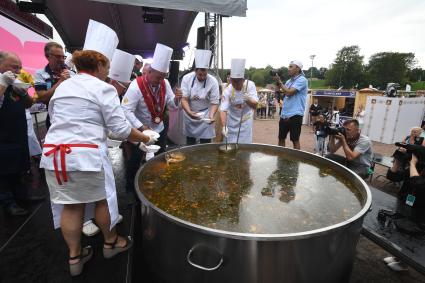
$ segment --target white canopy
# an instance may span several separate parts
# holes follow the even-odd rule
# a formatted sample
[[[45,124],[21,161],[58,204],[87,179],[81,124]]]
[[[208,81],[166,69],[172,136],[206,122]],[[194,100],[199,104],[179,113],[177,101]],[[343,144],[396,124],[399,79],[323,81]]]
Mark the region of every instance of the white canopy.
[[[172,0],[174,1],[166,0],[99,0],[90,0],[95,1],[119,4],[123,4],[139,6],[161,8],[189,11],[212,13],[229,16],[240,16],[245,17],[247,8],[247,0]]]

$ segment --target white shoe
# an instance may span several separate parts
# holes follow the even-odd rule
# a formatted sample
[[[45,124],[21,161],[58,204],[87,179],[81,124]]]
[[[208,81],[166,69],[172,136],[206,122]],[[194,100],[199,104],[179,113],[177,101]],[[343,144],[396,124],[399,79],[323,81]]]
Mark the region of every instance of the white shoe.
[[[383,258],[383,261],[387,264],[389,264],[393,262],[397,262],[399,261],[396,257],[390,256],[388,257]]]
[[[120,224],[123,220],[123,216],[120,214],[119,214],[117,222],[117,224]]]
[[[89,220],[83,224],[83,228],[82,230],[83,234],[90,237],[91,236],[93,236],[100,232],[100,231],[99,227],[92,222],[92,220]]]
[[[406,265],[402,262],[400,261],[396,261],[398,262],[392,262],[386,265],[392,270],[398,272],[403,271],[407,271],[408,269],[407,265]]]

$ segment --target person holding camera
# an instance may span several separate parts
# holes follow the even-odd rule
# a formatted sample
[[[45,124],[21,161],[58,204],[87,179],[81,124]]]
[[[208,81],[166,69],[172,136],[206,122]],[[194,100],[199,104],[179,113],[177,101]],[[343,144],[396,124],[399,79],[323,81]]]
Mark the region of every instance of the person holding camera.
[[[373,159],[373,154],[372,143],[368,136],[362,135],[359,126],[359,122],[355,119],[344,121],[343,127],[337,129],[338,133],[330,130],[329,146],[330,154],[326,155],[327,158],[337,162],[347,167],[363,178],[367,178],[369,169],[371,167]],[[345,157],[335,154],[336,151],[342,147]]]
[[[73,73],[69,71],[65,63],[66,56],[64,55],[64,51],[62,46],[55,42],[49,42],[45,45],[44,50],[45,56],[48,61],[48,63],[43,69],[37,70],[34,76],[35,85],[35,89],[37,93],[36,98],[37,102],[41,102],[46,104],[47,106],[56,89],[61,83],[69,78]],[[49,114],[46,119],[46,127],[47,129],[51,126]]]
[[[290,140],[292,141],[294,149],[300,149],[300,144],[299,140],[305,107],[308,88],[308,82],[302,71],[303,66],[301,62],[296,60],[290,62],[288,69],[288,73],[290,78],[284,85],[276,72],[275,76],[279,88],[283,93],[284,96],[283,101],[283,107],[279,124],[279,146],[285,147],[285,141],[288,133],[290,133]]]

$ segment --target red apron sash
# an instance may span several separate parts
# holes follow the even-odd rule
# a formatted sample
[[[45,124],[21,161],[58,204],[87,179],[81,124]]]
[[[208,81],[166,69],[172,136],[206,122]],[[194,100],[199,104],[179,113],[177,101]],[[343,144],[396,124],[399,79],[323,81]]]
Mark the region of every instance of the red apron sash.
[[[151,119],[153,123],[159,124],[163,121],[163,117],[165,106],[165,98],[166,94],[165,81],[163,80],[161,81],[158,92],[159,98],[159,103],[154,96],[150,87],[146,79],[146,76],[141,76],[136,79],[139,88],[144,98],[145,104],[146,102],[147,107],[151,114]]]
[[[98,145],[92,144],[57,144],[59,145],[51,144],[45,144],[44,143],[43,148],[53,148],[45,153],[44,154],[45,156],[49,156],[53,154],[53,162],[55,174],[57,180],[59,185],[62,185],[62,182],[60,176],[57,162],[56,157],[58,152],[60,153],[61,173],[62,171],[63,182],[67,182],[68,181],[67,177],[66,164],[66,154],[68,154],[72,152],[71,148],[73,147],[88,148],[98,148]]]

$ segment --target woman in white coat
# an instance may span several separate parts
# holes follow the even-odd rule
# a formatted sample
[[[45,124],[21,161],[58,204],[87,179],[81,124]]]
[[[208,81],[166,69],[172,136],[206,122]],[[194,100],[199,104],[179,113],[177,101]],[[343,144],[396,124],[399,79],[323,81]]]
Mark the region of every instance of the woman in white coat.
[[[220,106],[221,118],[223,126],[222,132],[229,143],[234,143],[238,141],[240,143],[252,143],[252,133],[254,110],[257,106],[258,102],[258,96],[254,82],[244,79],[245,65],[245,59],[232,59],[231,65],[230,84],[224,91],[222,101]],[[239,125],[240,125],[239,141],[238,139]]]
[[[62,233],[69,248],[69,255],[70,273],[74,276],[81,273],[85,262],[91,258],[92,252],[91,247],[81,248],[81,233],[86,203],[95,203],[95,218],[104,236],[104,244],[103,251],[104,257],[109,258],[130,248],[132,244],[131,240],[117,235],[115,225],[118,217],[115,184],[111,164],[107,156],[107,132],[111,131],[121,138],[136,142],[154,143],[155,139],[143,134],[129,125],[120,106],[119,99],[115,88],[105,82],[109,69],[109,59],[97,51],[86,50],[73,52],[73,61],[79,73],[61,84],[56,90],[49,104],[49,112],[52,124],[46,136],[40,167],[45,168],[46,180],[49,188],[52,205],[64,205],[59,218]]]

